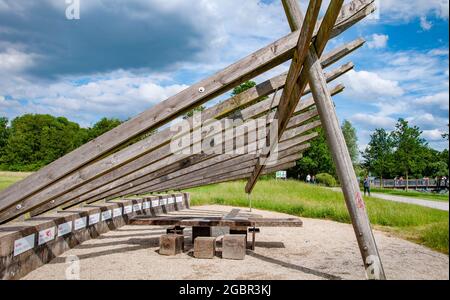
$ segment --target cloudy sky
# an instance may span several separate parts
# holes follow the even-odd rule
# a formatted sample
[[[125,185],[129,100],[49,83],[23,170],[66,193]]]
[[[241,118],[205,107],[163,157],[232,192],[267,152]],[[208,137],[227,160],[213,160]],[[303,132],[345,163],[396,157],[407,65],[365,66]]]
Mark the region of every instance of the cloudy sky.
[[[66,19],[67,0],[0,0],[0,115],[12,118],[27,113],[47,113],[58,116],[63,116],[89,127],[102,117],[129,118],[279,38],[290,32],[280,0],[80,0],[80,20]],[[365,147],[373,130],[381,127],[392,130],[398,118],[402,117],[419,126],[432,147],[440,150],[449,146],[440,136],[448,130],[449,64],[448,38],[449,0],[379,0],[377,17],[363,22],[329,43],[330,49],[361,36],[368,41],[364,48],[347,58],[356,64],[356,69],[340,80],[346,87],[345,93],[335,97],[339,118],[351,120],[357,129],[361,148]],[[255,80],[259,82],[287,69],[286,63]],[[301,0],[302,7],[306,7],[308,1]]]

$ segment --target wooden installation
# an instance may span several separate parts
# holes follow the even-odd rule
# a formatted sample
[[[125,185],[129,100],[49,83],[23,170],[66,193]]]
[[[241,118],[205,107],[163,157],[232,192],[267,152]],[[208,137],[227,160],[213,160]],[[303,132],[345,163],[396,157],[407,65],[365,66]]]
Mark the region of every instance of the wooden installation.
[[[250,228],[256,233],[257,227],[272,226],[301,226],[299,219],[271,220],[238,215],[195,218],[184,216],[166,216],[167,211],[176,211],[185,206],[185,194],[168,194],[167,192],[241,179],[247,179],[245,191],[251,194],[260,176],[293,167],[317,135],[316,128],[322,127],[331,150],[357,238],[368,279],[386,279],[365,207],[331,97],[344,91],[344,86],[330,84],[355,67],[352,62],[328,69],[364,44],[361,38],[324,53],[328,42],[375,11],[374,0],[331,1],[322,19],[318,17],[324,6],[321,0],[310,0],[304,16],[296,0],[281,0],[292,32],[224,69],[147,110],[116,128],[52,163],[0,193],[0,232],[18,218],[31,217],[27,222],[51,215],[56,216],[61,230],[69,231],[69,223],[74,227],[93,223],[100,232],[113,225],[119,215],[128,223],[137,224],[175,226],[161,240],[161,254],[175,254],[180,252],[182,227],[193,227],[194,236],[199,236],[195,255],[209,259],[214,251],[211,235],[211,227]],[[179,117],[229,91],[245,81],[252,79],[290,60],[290,69],[239,94],[209,107],[200,114],[180,121]],[[235,234],[224,238],[224,256],[236,259],[243,259],[240,249],[241,240]],[[74,212],[80,214],[76,220],[59,218]],[[22,240],[24,252],[31,240]]]

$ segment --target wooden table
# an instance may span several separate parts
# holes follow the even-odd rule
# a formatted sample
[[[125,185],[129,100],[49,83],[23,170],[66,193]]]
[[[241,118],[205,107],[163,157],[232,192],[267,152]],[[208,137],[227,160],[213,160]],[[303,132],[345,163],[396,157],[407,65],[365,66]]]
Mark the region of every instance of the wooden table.
[[[195,228],[202,227],[206,227],[210,228],[215,227],[244,228],[246,232],[248,228],[252,228],[252,251],[255,247],[255,234],[258,227],[303,227],[303,222],[298,218],[264,218],[259,215],[244,213],[237,209],[233,210],[227,214],[223,212],[198,210],[192,209],[188,209],[182,211],[155,216],[139,216],[133,217],[130,221],[130,225],[144,225],[181,227],[191,227]]]

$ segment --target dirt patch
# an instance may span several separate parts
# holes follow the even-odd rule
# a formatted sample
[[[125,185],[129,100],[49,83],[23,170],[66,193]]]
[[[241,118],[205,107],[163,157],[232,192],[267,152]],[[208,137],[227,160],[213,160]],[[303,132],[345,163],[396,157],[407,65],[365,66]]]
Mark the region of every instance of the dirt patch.
[[[216,279],[220,280],[275,279],[331,280],[336,279],[365,279],[364,269],[352,226],[329,221],[309,219],[304,219],[304,228],[262,228],[257,237],[257,247],[255,252],[249,252],[244,261],[236,261],[224,260],[218,257],[212,260],[195,260],[188,252],[174,257],[164,257],[157,254],[159,236],[165,233],[165,228],[152,226],[126,226],[116,231],[107,233],[98,239],[88,241],[29,274],[23,279],[65,279],[70,263],[66,262],[67,257],[75,256],[79,257],[80,278],[85,280],[100,279],[157,279],[161,280],[182,279]],[[449,257],[404,240],[388,236],[384,233],[375,230],[375,235],[388,279],[449,279]],[[252,211],[265,217],[286,218],[285,214],[256,210]],[[233,208],[222,206],[202,206],[193,209],[229,211]],[[186,242],[190,247],[190,230],[185,230]]]

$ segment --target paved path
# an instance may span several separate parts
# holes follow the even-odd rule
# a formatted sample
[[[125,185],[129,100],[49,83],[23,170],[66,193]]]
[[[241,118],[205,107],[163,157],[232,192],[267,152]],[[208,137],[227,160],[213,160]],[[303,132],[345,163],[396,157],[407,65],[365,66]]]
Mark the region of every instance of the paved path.
[[[420,206],[432,208],[445,211],[449,211],[449,202],[439,201],[434,201],[422,199],[407,197],[390,195],[386,194],[378,193],[371,193],[372,197],[379,198],[385,200],[396,202],[412,204],[418,205]],[[334,191],[341,192],[341,188],[333,188]]]

